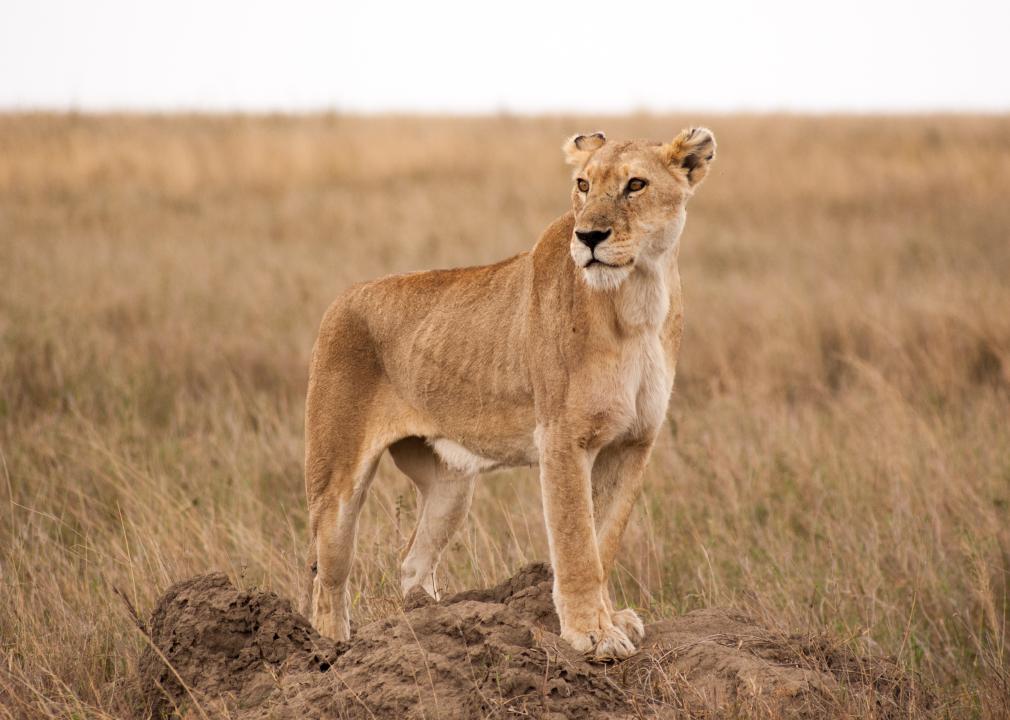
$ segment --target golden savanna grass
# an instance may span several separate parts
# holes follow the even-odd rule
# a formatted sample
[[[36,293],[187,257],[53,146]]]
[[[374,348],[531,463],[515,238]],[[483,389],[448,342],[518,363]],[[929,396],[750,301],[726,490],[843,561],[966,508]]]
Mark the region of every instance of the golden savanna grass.
[[[145,613],[169,582],[217,567],[243,586],[260,585],[292,597],[300,595],[306,539],[302,470],[302,416],[309,354],[323,310],[340,290],[355,281],[407,270],[491,262],[530,247],[548,222],[567,208],[570,179],[558,147],[576,130],[668,140],[685,125],[706,123],[719,139],[719,159],[691,206],[681,257],[687,324],[669,425],[649,466],[647,492],[631,524],[613,581],[617,594],[651,618],[710,605],[735,605],[779,629],[830,633],[861,651],[889,653],[937,694],[936,716],[999,718],[1010,714],[1010,279],[1010,117],[656,117],[589,118],[121,117],[18,115],[0,118],[0,715],[103,717],[129,714],[126,688],[143,642],[115,590]],[[472,515],[445,557],[442,574],[450,590],[492,582],[547,553],[535,472],[497,472],[480,483]],[[353,586],[355,622],[386,616],[399,604],[397,554],[413,523],[413,490],[386,459],[363,515]]]

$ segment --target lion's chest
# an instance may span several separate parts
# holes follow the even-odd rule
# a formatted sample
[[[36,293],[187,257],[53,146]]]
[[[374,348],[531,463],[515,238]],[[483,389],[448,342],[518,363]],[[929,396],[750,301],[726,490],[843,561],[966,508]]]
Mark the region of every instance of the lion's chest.
[[[664,348],[658,336],[651,336],[648,340],[644,341],[628,362],[628,388],[627,395],[634,397],[632,434],[636,436],[653,435],[665,418],[674,379],[670,376]]]
[[[653,436],[664,420],[674,380],[670,374],[663,344],[657,335],[642,336],[596,366],[592,377],[586,379],[592,389],[583,408],[571,408],[575,412],[584,412],[594,427],[590,430],[595,437],[595,444],[601,445],[624,439],[637,440]]]

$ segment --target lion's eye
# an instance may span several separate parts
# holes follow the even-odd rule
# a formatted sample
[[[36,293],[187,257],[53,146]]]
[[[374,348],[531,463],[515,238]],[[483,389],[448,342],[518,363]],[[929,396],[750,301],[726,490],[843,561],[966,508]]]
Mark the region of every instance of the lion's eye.
[[[585,193],[589,191],[590,186],[588,181],[581,178],[577,180],[577,184],[579,191]]]
[[[632,178],[628,183],[626,187],[628,192],[636,192],[644,189],[648,182],[639,178]]]

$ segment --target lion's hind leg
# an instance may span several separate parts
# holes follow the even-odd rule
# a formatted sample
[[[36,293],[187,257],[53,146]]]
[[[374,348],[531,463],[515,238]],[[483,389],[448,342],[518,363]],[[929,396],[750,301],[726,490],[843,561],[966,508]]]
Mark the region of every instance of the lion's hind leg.
[[[364,333],[353,323],[353,317],[338,311],[327,313],[314,354],[306,403],[306,450],[305,477],[309,514],[310,556],[313,574],[310,607],[311,622],[321,634],[336,640],[347,640],[350,634],[348,581],[355,551],[358,520],[381,455],[396,436],[387,418],[396,417],[395,409],[389,406]]]
[[[324,471],[332,475],[324,490],[317,497],[310,499],[310,529],[312,533],[313,575],[310,607],[312,623],[322,635],[337,640],[345,640],[350,638],[348,581],[355,551],[358,519],[377,466],[381,451],[356,456],[355,461]]]
[[[412,479],[418,491],[418,520],[404,553],[401,570],[401,584],[404,593],[419,584],[433,597],[437,597],[435,573],[442,552],[465,518],[470,508],[476,476],[448,467],[420,437],[409,437],[390,446],[390,453],[399,469]]]

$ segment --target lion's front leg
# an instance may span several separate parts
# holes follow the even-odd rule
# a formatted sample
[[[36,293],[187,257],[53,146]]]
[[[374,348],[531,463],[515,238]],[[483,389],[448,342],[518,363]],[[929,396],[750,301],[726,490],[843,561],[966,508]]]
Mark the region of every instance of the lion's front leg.
[[[598,658],[625,658],[635,651],[634,645],[623,630],[614,624],[594,526],[589,453],[563,431],[544,433],[540,462],[542,494],[554,577],[554,602],[560,621],[562,638],[579,651],[593,654]]]
[[[651,440],[605,448],[599,455],[592,469],[592,488],[598,549],[605,580],[609,578],[627,523],[634,505],[641,493],[645,468],[653,446]],[[624,631],[631,641],[637,644],[644,638],[644,625],[636,613],[629,608],[615,611],[609,597],[609,592],[605,591],[605,598],[612,623]]]

